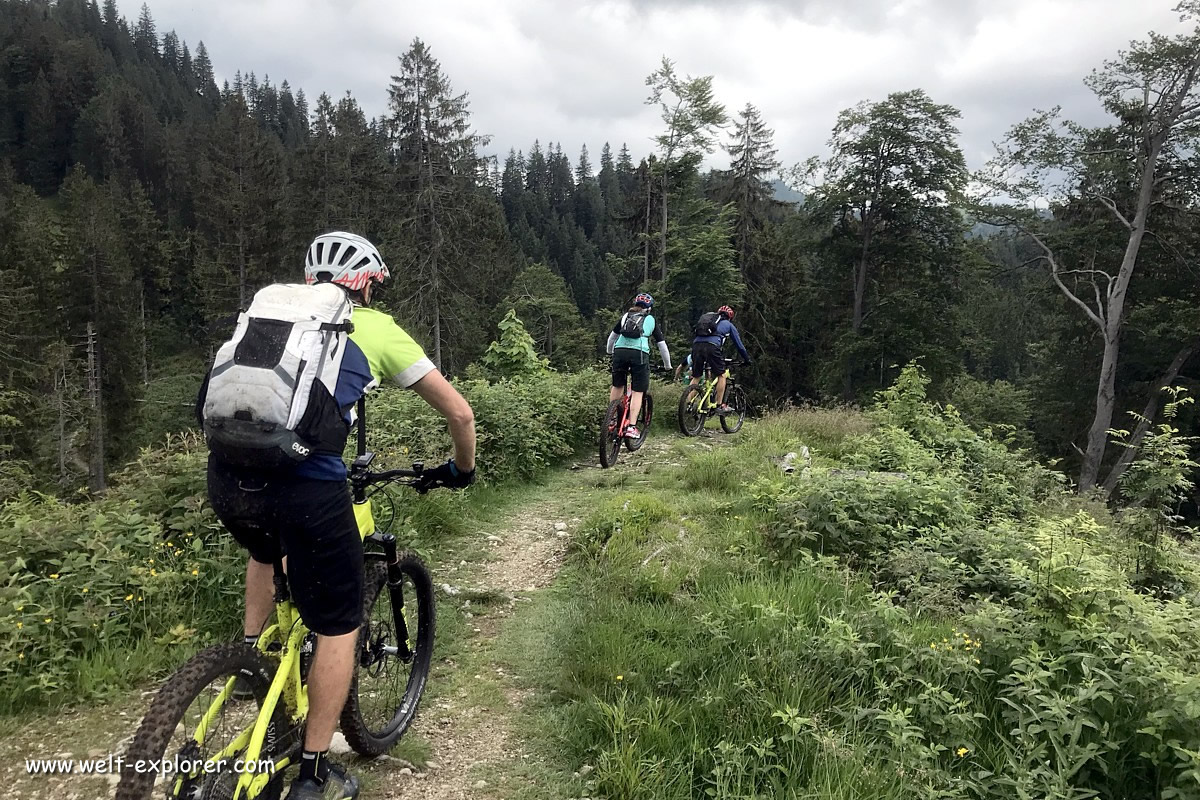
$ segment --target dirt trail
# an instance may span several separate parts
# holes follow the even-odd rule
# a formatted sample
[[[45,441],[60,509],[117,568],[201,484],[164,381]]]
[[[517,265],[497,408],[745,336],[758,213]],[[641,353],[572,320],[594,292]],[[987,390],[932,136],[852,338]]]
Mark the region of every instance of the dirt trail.
[[[588,505],[602,471],[594,461],[583,461],[552,477],[549,483],[532,488],[528,499],[481,534],[486,541],[485,558],[436,571],[433,577],[441,595],[487,598],[485,603],[465,599],[458,605],[467,625],[468,641],[456,660],[436,661],[431,683],[451,688],[428,696],[409,736],[426,741],[431,749],[419,768],[398,757],[387,756],[368,763],[340,754],[364,780],[362,799],[403,798],[410,800],[511,797],[519,787],[503,784],[513,765],[532,758],[515,731],[514,722],[522,712],[523,692],[495,657],[496,642],[520,605],[553,582],[565,557],[570,533],[590,509]],[[0,729],[0,775],[9,796],[30,800],[98,800],[112,797],[117,782],[111,774],[30,775],[25,759],[104,759],[123,752],[154,691],[151,687],[110,705],[72,710],[48,711]],[[676,463],[668,455],[675,437],[657,430],[638,453],[623,452],[619,463],[606,474],[647,474],[660,465]],[[346,746],[339,733],[334,745]],[[696,446],[711,449],[702,439]]]
[[[580,522],[600,471],[598,464],[578,463],[564,479],[539,491],[536,498],[500,522],[487,536],[491,557],[468,572],[469,586],[478,592],[498,595],[503,599],[472,618],[470,666],[474,671],[452,695],[427,705],[414,726],[416,734],[425,736],[433,746],[427,768],[420,770],[391,766],[372,775],[371,786],[387,787],[383,793],[368,792],[364,798],[404,798],[408,800],[457,800],[461,798],[511,797],[518,788],[504,783],[512,765],[535,757],[524,746],[513,724],[522,711],[524,693],[513,676],[494,660],[496,641],[511,621],[517,606],[552,584],[565,557],[570,533]],[[660,434],[650,438],[639,453],[625,453],[609,473],[652,470],[670,448],[670,438]],[[486,705],[474,701],[480,697],[492,699]]]

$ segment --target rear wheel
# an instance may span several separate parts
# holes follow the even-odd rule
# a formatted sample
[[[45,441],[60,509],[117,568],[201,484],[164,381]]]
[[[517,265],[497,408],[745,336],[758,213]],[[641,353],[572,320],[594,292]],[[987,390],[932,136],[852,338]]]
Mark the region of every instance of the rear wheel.
[[[637,439],[625,439],[625,444],[628,450],[632,452],[638,450],[646,440],[652,420],[653,406],[652,396],[648,392],[643,395],[643,401],[639,413],[637,423],[640,435]]]
[[[746,394],[740,386],[733,386],[728,388],[726,395],[726,402],[732,411],[720,418],[721,426],[726,433],[732,434],[738,432],[743,425],[748,405]]]
[[[158,800],[162,798],[232,800],[239,777],[233,762],[244,757],[241,749],[225,756],[228,760],[221,769],[206,770],[203,765],[220,763],[216,757],[256,722],[275,671],[275,663],[250,646],[238,643],[218,646],[199,652],[160,688],[127,750],[115,796],[117,800]],[[299,729],[288,729],[281,702],[275,707],[259,759],[276,761],[298,742]],[[276,800],[282,794],[283,774],[280,770],[255,797]],[[253,695],[247,700],[236,700],[232,695],[232,685],[238,677]],[[188,772],[169,769],[138,771],[138,763],[172,767],[186,763],[193,766]]]
[[[680,431],[686,436],[695,436],[702,430],[705,420],[705,414],[699,409],[702,394],[700,385],[689,385],[681,395],[678,410],[678,423]]]
[[[399,586],[388,586],[386,566],[378,561],[369,562],[366,573],[363,626],[360,630],[355,676],[340,721],[346,740],[357,753],[370,757],[386,753],[406,731],[413,720],[430,671],[435,631],[435,609],[432,579],[422,560],[413,553],[400,552],[399,563],[402,579]],[[401,608],[407,634],[401,647],[394,615],[394,608]]]
[[[622,441],[621,425],[623,413],[622,399],[617,399],[610,403],[604,417],[600,430],[600,440],[599,444],[600,460],[603,467],[608,468],[614,465],[619,457]]]

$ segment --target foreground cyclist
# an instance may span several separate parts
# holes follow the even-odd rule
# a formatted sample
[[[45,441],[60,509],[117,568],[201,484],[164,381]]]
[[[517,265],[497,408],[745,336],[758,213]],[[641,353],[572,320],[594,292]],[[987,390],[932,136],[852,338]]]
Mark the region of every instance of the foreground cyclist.
[[[266,472],[233,467],[210,455],[208,470],[209,499],[218,517],[239,543],[250,551],[246,580],[244,632],[248,643],[254,643],[273,609],[273,563],[286,551],[289,586],[304,623],[317,635],[317,646],[308,678],[309,710],[299,774],[287,796],[288,800],[350,800],[358,795],[358,783],[343,767],[329,763],[328,750],[353,677],[363,600],[364,568],[361,541],[347,484],[347,469],[339,454],[316,452],[291,470]],[[333,396],[348,432],[351,424],[349,413],[358,399],[385,379],[412,389],[447,419],[454,444],[454,458],[424,475],[426,485],[463,488],[474,482],[476,445],[473,410],[390,315],[369,308],[373,288],[389,278],[389,272],[376,248],[364,238],[342,231],[317,236],[308,250],[304,275],[308,284],[331,282],[344,288],[353,304],[352,326]]]
[[[731,337],[744,364],[749,366],[752,362],[741,340],[737,329],[732,323],[735,311],[727,305],[723,305],[715,312],[709,312],[701,316],[694,330],[695,336],[692,347],[692,375],[691,384],[697,384],[707,368],[717,379],[714,401],[717,405],[717,413],[722,416],[732,411],[724,401],[727,382],[727,371],[723,349],[726,340]]]
[[[649,293],[641,293],[635,297],[633,305],[614,325],[606,346],[606,352],[612,356],[612,387],[610,391],[610,403],[621,398],[628,380],[632,381],[629,411],[629,423],[623,433],[624,437],[635,440],[641,437],[641,433],[635,425],[642,406],[644,393],[649,390],[649,341],[652,337],[656,344],[665,369],[671,369],[670,353],[661,329],[657,326],[655,318],[649,313],[655,301]]]

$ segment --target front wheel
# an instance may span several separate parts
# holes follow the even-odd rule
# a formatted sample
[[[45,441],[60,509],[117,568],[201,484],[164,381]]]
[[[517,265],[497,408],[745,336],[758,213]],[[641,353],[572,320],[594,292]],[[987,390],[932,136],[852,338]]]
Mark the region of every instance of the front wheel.
[[[431,666],[435,629],[435,603],[431,576],[421,559],[413,553],[400,552],[398,564],[401,579],[398,585],[389,585],[387,567],[379,561],[368,562],[365,583],[363,625],[360,630],[355,675],[341,718],[341,728],[350,746],[360,755],[372,757],[386,753],[405,732],[413,721]],[[406,631],[398,635],[397,610]]]
[[[639,413],[637,423],[640,435],[637,439],[625,439],[625,443],[628,450],[632,452],[637,451],[643,444],[647,438],[652,420],[653,402],[651,395],[648,392],[643,395],[643,401]]]
[[[216,646],[200,652],[166,681],[156,695],[125,754],[115,800],[146,800],[164,798],[232,798],[240,775],[233,767],[244,751],[231,751],[234,742],[253,726],[262,709],[275,669],[275,663],[250,646],[239,643]],[[276,760],[298,742],[299,730],[288,729],[281,702],[274,707],[259,759]],[[254,797],[277,800],[282,792],[283,772],[259,787]],[[245,700],[235,697],[233,688],[238,679],[248,691]],[[189,765],[175,772],[175,765]]]
[[[623,400],[620,398],[610,403],[603,418],[600,431],[599,453],[602,467],[608,468],[614,465],[619,457],[622,441],[622,434]]]
[[[748,404],[746,394],[740,386],[732,386],[727,390],[726,402],[731,410],[728,414],[720,417],[721,426],[725,432],[730,434],[737,433],[743,426]]]
[[[688,386],[680,396],[678,411],[678,423],[680,431],[686,436],[697,436],[702,429],[705,421],[705,414],[700,409],[700,404],[702,397],[701,386],[697,384]]]

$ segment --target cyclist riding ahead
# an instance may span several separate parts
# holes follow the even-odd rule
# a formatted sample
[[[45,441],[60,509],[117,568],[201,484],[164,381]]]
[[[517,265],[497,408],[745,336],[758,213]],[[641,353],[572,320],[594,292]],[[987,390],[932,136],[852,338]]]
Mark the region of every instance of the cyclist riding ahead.
[[[622,434],[629,439],[638,439],[641,435],[635,424],[641,409],[644,394],[649,388],[649,341],[652,337],[656,344],[665,369],[671,369],[670,353],[661,329],[650,312],[654,301],[649,293],[640,293],[635,297],[633,305],[614,325],[606,346],[606,352],[612,355],[612,387],[610,393],[610,403],[621,398],[628,378],[632,382],[628,418],[630,422]]]
[[[308,680],[309,707],[299,774],[286,797],[290,800],[345,800],[358,796],[358,783],[344,768],[330,763],[326,756],[354,674],[358,631],[362,621],[364,570],[362,545],[347,484],[347,469],[336,446],[315,452],[292,468],[260,469],[230,465],[213,453],[208,462],[209,499],[219,519],[250,555],[246,575],[244,631],[247,643],[254,643],[273,609],[273,564],[286,552],[288,583],[304,623],[318,636]],[[370,308],[373,290],[390,275],[377,249],[367,240],[351,233],[333,232],[316,237],[308,251],[305,268],[306,284],[333,283],[343,288],[352,305],[352,328],[342,357],[333,398],[343,424],[330,438],[344,443],[351,426],[351,409],[364,394],[386,379],[413,390],[448,421],[456,457],[422,475],[425,486],[467,487],[474,481],[476,446],[473,410],[390,315]]]
[[[701,316],[694,330],[695,336],[692,347],[692,385],[698,384],[706,369],[718,379],[714,401],[717,405],[717,413],[722,416],[732,411],[725,401],[727,374],[726,363],[722,349],[725,341],[731,337],[743,362],[748,366],[752,362],[741,340],[737,328],[731,323],[735,312],[727,305],[723,305],[715,312],[707,312]]]

